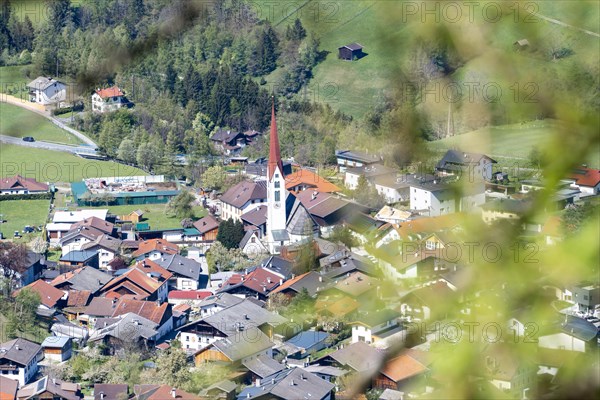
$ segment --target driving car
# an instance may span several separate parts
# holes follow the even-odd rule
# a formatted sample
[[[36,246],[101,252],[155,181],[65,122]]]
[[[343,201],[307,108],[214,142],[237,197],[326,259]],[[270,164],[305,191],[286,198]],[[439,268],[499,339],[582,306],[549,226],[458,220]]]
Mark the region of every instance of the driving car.
[[[25,137],[24,136],[22,140],[28,142],[35,142],[35,139],[33,137],[29,136]]]

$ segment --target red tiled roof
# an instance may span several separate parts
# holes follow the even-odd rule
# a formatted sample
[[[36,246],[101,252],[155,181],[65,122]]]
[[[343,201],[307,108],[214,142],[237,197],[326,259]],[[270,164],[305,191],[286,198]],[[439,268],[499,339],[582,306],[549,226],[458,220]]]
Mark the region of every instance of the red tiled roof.
[[[159,305],[152,301],[144,301],[126,298],[121,298],[117,304],[112,316],[115,317],[129,313],[133,313],[149,320],[159,325],[163,322],[165,315],[169,316],[170,305],[166,303]]]
[[[102,89],[96,90],[96,92],[101,98],[105,98],[118,97],[124,96],[123,92],[117,86],[113,86],[113,87]]]
[[[167,280],[171,278],[173,274],[169,271],[158,264],[146,258],[145,260],[139,261],[135,264],[133,268],[136,268],[146,274],[151,273],[156,274],[160,274],[160,278],[157,280]]]
[[[199,397],[179,389],[175,389],[175,396],[173,397],[171,392],[173,387],[169,385],[162,385],[152,394],[145,399],[150,400],[166,400],[170,399],[193,400],[198,400],[201,398]]]
[[[139,243],[139,247],[133,254],[134,257],[138,257],[144,255],[153,251],[157,251],[171,255],[179,252],[178,246],[167,241],[163,239],[151,239]]]
[[[245,277],[242,285],[257,292],[264,293],[269,292],[278,286],[281,278],[277,275],[263,268],[257,268]]]
[[[138,296],[138,298],[142,299],[147,297],[158,290],[162,283],[157,280],[150,277],[140,270],[136,268],[131,268],[120,276],[113,279],[104,286],[101,291],[106,294],[106,297],[114,297],[118,298],[124,295],[119,290],[120,288],[124,288]]]
[[[185,291],[181,290],[174,290],[169,292],[168,297],[169,299],[186,300],[201,300],[212,295],[212,292],[204,290],[205,291],[195,290],[189,290]]]
[[[30,191],[48,191],[49,187],[46,184],[38,182],[32,178],[27,178],[17,175],[16,176],[4,178],[0,179],[0,190],[21,189],[26,189]]]
[[[65,294],[64,292],[56,288],[51,285],[40,279],[32,283],[21,290],[25,289],[29,289],[39,294],[40,296],[41,304],[49,308],[53,308],[56,304]]]
[[[303,185],[308,186],[319,192],[329,193],[334,192],[339,192],[341,189],[324,178],[308,170],[301,169],[285,177],[286,185],[286,189],[289,190],[299,185]]]
[[[67,302],[67,307],[83,307],[87,306],[88,302],[90,301],[91,293],[90,291],[86,290],[79,291],[75,290],[69,290],[69,296]]]
[[[388,361],[381,370],[381,373],[395,382],[399,382],[403,380],[425,372],[428,370],[426,360],[425,362],[426,353],[412,349],[405,349],[402,354]]]
[[[577,185],[583,186],[594,187],[600,183],[600,170],[596,169],[593,169],[585,167],[579,167],[568,176],[572,179],[575,179]]]

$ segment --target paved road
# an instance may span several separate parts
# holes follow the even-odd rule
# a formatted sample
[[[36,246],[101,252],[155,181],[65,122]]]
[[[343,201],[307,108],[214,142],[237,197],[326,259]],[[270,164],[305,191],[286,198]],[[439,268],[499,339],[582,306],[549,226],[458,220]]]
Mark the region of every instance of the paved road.
[[[44,149],[58,151],[65,151],[75,153],[83,153],[91,155],[96,155],[96,152],[93,147],[87,146],[73,146],[62,144],[53,143],[40,141],[30,142],[23,141],[22,138],[17,138],[9,136],[4,135],[0,135],[0,142],[28,147]]]

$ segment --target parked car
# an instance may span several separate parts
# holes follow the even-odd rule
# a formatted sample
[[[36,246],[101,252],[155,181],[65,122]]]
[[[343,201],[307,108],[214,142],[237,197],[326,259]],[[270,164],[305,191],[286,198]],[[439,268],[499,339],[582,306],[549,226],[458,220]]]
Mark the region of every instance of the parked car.
[[[35,139],[33,137],[29,136],[25,137],[24,136],[22,140],[28,142],[35,142]]]
[[[24,227],[23,232],[27,233],[31,233],[35,231],[35,228],[31,226],[28,225]]]

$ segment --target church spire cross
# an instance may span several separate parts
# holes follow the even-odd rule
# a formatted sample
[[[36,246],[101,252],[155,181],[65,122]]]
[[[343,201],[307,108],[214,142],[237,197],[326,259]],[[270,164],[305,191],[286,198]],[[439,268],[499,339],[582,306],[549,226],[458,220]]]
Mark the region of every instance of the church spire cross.
[[[275,113],[274,96],[272,99],[272,111],[270,131],[270,147],[268,164],[267,166],[268,180],[271,180],[274,174],[277,167],[279,167],[280,173],[283,174],[283,164],[281,158],[280,148],[277,129]]]

